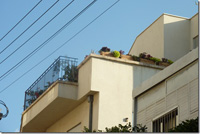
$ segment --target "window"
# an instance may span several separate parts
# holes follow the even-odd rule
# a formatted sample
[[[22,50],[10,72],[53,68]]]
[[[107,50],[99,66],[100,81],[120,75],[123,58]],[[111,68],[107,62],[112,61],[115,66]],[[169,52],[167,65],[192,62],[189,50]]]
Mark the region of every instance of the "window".
[[[199,47],[199,37],[197,36],[193,38],[193,49],[195,49],[198,45]]]
[[[165,114],[157,119],[153,121],[153,132],[168,132],[168,130],[177,126],[178,108],[177,110],[177,108]]]

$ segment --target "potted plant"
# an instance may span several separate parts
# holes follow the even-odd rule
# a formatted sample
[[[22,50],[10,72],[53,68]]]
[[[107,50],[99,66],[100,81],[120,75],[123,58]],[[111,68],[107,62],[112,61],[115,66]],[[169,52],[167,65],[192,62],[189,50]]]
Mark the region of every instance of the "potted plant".
[[[110,53],[110,48],[106,47],[102,47],[99,51],[100,55],[106,56],[110,56],[113,57],[112,53]]]
[[[140,63],[140,57],[133,55],[132,54],[132,59],[135,61],[139,61]]]
[[[78,82],[78,71],[77,66],[73,65],[72,64],[70,68],[69,64],[65,69],[65,73],[63,77],[65,79],[66,79],[71,82]]]
[[[162,62],[159,63],[159,65],[164,66],[168,66],[174,62],[166,58],[162,58]]]
[[[120,52],[115,50],[115,51],[112,52],[113,56],[117,58],[121,57],[120,56]]]
[[[140,60],[142,62],[148,63],[151,64],[155,64],[154,61],[150,60],[150,59],[152,56],[151,55],[146,53],[147,52],[144,52],[139,54]]]
[[[148,58],[152,61],[154,61],[156,65],[160,65],[159,64],[161,61],[159,58],[153,57]]]
[[[124,51],[122,50],[118,51],[120,52],[120,58],[123,59],[133,60],[132,56],[128,54],[126,55],[124,55]]]

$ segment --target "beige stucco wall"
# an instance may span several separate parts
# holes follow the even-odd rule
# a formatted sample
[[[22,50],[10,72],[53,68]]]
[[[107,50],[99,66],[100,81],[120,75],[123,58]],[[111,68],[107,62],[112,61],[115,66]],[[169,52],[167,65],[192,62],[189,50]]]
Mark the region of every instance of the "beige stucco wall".
[[[31,120],[40,112],[46,107],[47,107],[49,103],[50,103],[57,98],[58,94],[58,85],[56,85],[52,87],[47,94],[43,95],[43,97],[40,96],[41,99],[36,100],[37,102],[35,102],[25,111],[23,115],[22,126],[23,127]],[[37,103],[38,101],[40,103]]]
[[[193,47],[193,38],[197,36],[198,34],[198,14],[197,14],[191,18],[190,25],[190,48],[192,51]]]
[[[80,99],[82,97],[91,90],[91,81],[92,65],[92,59],[90,59],[86,62],[85,62],[83,66],[82,65],[80,69],[79,67],[78,81],[79,85],[78,90],[78,99]]]
[[[139,35],[138,36],[135,40],[132,47],[129,52],[129,54],[136,55],[137,57],[140,53],[145,52],[146,52],[154,56],[159,58],[163,58],[164,54],[164,27],[163,22],[164,24],[164,18],[162,14],[158,19],[147,28]]]
[[[100,92],[99,93],[99,112],[98,129],[103,130],[105,130],[105,127],[111,127],[120,124],[127,124],[122,120],[127,117],[129,122],[132,122],[132,93],[131,95],[134,85],[134,78],[138,77],[142,77],[144,79],[140,79],[142,80],[152,76],[153,75],[158,71],[156,70],[160,71],[160,69],[151,68],[147,67],[134,65],[124,64],[121,63],[103,59],[93,58],[92,61],[92,73],[91,79],[92,77],[91,86],[91,90]],[[137,81],[137,85],[138,84],[142,81]]]
[[[89,123],[89,104],[86,98],[85,100],[70,112],[64,116],[47,129],[46,132],[66,132],[70,130],[79,124],[80,125],[76,130],[76,132],[82,132],[85,125],[88,129]],[[98,93],[94,95],[93,110],[93,128],[96,129],[98,122],[98,107],[99,99],[99,95]]]
[[[65,115],[71,109],[72,109],[76,102],[78,89],[77,87],[77,83],[56,81],[56,82],[47,89],[37,100],[33,103],[23,112],[22,117],[21,131],[24,132],[43,132],[58,119]],[[59,109],[63,108],[62,109],[62,110]]]
[[[198,14],[195,15],[190,19],[185,18],[168,14],[163,14],[148,27],[140,34],[138,35],[133,44],[128,54],[132,54],[137,56],[140,54],[138,53],[146,52],[157,58],[167,58],[173,60],[171,61],[175,61],[177,60],[186,54],[191,50],[193,49],[193,38],[197,36],[198,34]]]
[[[105,130],[105,127],[111,127],[120,124],[126,124],[123,122],[123,118],[128,118],[130,122],[131,121],[132,115],[132,109],[131,105],[132,103],[131,94],[133,87],[133,67],[130,65],[126,65],[119,63],[98,59],[92,59],[92,82],[91,89],[97,91],[99,91],[99,112],[98,129],[103,130]]]
[[[180,17],[177,17],[169,15],[164,15],[164,57],[173,60],[171,61],[175,61],[180,58],[186,54],[190,51],[190,21],[191,20]]]
[[[137,98],[138,101],[137,106],[138,106],[137,113],[137,124],[142,124],[147,126],[148,128],[148,132],[152,132],[152,120],[159,117],[168,111],[173,109],[178,106],[178,122],[180,123],[185,120],[187,119],[196,118],[198,115],[198,61],[194,62],[196,63],[193,63],[187,67],[176,73],[164,81],[161,82],[157,85],[149,90],[138,97]]]

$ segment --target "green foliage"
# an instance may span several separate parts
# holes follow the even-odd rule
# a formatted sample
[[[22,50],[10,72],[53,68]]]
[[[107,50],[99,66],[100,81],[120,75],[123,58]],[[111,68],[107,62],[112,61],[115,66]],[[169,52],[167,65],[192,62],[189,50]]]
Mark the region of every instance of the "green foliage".
[[[168,63],[171,64],[174,62],[166,58],[162,58],[162,62]]]
[[[142,124],[137,124],[137,126],[133,127],[133,131],[136,132],[147,132],[147,128],[146,125],[142,126]]]
[[[128,124],[124,125],[118,124],[120,125],[109,128],[106,127],[105,130],[106,128],[106,132],[132,132],[132,129],[130,121]]]
[[[146,53],[147,52],[142,52],[144,53],[140,53],[139,56],[141,58],[150,59],[152,56],[151,55]]]
[[[117,58],[121,57],[120,56],[120,52],[115,50],[115,51],[112,52],[113,56]]]
[[[63,77],[64,79],[68,79],[68,81],[73,82],[77,82],[78,80],[78,71],[77,66],[73,65],[69,66],[69,64],[65,69],[65,75]]]
[[[149,59],[155,62],[156,63],[162,62],[161,61],[159,58],[151,57]]]
[[[132,131],[139,132],[146,132],[147,128],[146,126],[141,126],[143,125],[139,124],[135,127],[134,126],[133,130],[130,122],[125,125],[120,124],[117,126],[116,126],[109,128],[106,127],[105,129],[106,131],[105,132],[134,132]],[[102,130],[98,130],[98,131],[95,130],[91,131],[86,127],[84,125],[84,131],[82,132],[103,132]]]
[[[85,125],[84,128],[83,132],[102,132],[102,130],[97,130],[99,131],[93,130],[94,131],[89,130],[89,127],[88,129]]]
[[[169,132],[198,132],[199,128],[198,130],[198,117],[195,119],[193,119],[184,121],[176,127],[174,129],[170,129]]]
[[[134,61],[140,61],[140,57],[138,57],[134,55],[132,56]]]
[[[168,59],[168,63],[171,64],[174,62]]]

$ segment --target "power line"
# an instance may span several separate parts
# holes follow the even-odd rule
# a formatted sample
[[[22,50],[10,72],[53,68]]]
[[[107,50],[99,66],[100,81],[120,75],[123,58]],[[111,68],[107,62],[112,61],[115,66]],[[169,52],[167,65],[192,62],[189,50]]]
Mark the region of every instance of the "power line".
[[[27,17],[38,5],[43,1],[41,0],[27,13],[19,22],[18,22],[4,35],[0,40],[0,41],[6,37],[20,22],[21,24],[21,21]]]
[[[43,47],[54,38],[62,31],[68,26],[76,19],[91,6],[98,0],[95,0],[88,5],[80,12],[74,17],[63,26],[56,32],[44,42],[35,49],[30,53],[23,59],[15,65],[5,73],[1,76],[0,75],[0,80],[1,82],[5,77],[9,76],[7,74],[13,70],[14,71],[13,69],[16,69],[27,60],[31,57],[38,51]],[[4,78],[2,78],[3,76]]]
[[[53,7],[56,5],[59,0],[57,0],[54,4],[49,7],[43,14],[39,17],[30,25],[17,37],[7,46],[1,51],[0,50],[0,54],[3,52],[9,47],[19,38],[30,28],[39,20]]]
[[[75,34],[69,39],[60,46],[55,50],[39,62],[30,69],[23,74],[10,84],[2,90],[0,92],[1,93],[7,89],[20,79],[28,73],[39,65],[52,55],[57,51],[60,49],[69,42],[83,31],[90,25],[94,22],[99,18],[110,9],[121,0],[118,0],[105,10],[103,11],[105,12],[103,12],[94,19],[79,31]]]
[[[0,62],[1,65],[4,61],[5,61],[16,52],[22,47],[36,35],[44,28],[52,21],[61,13],[70,5],[75,1],[73,0],[68,4],[58,13],[44,25],[36,32],[28,39],[16,49],[10,54]]]

